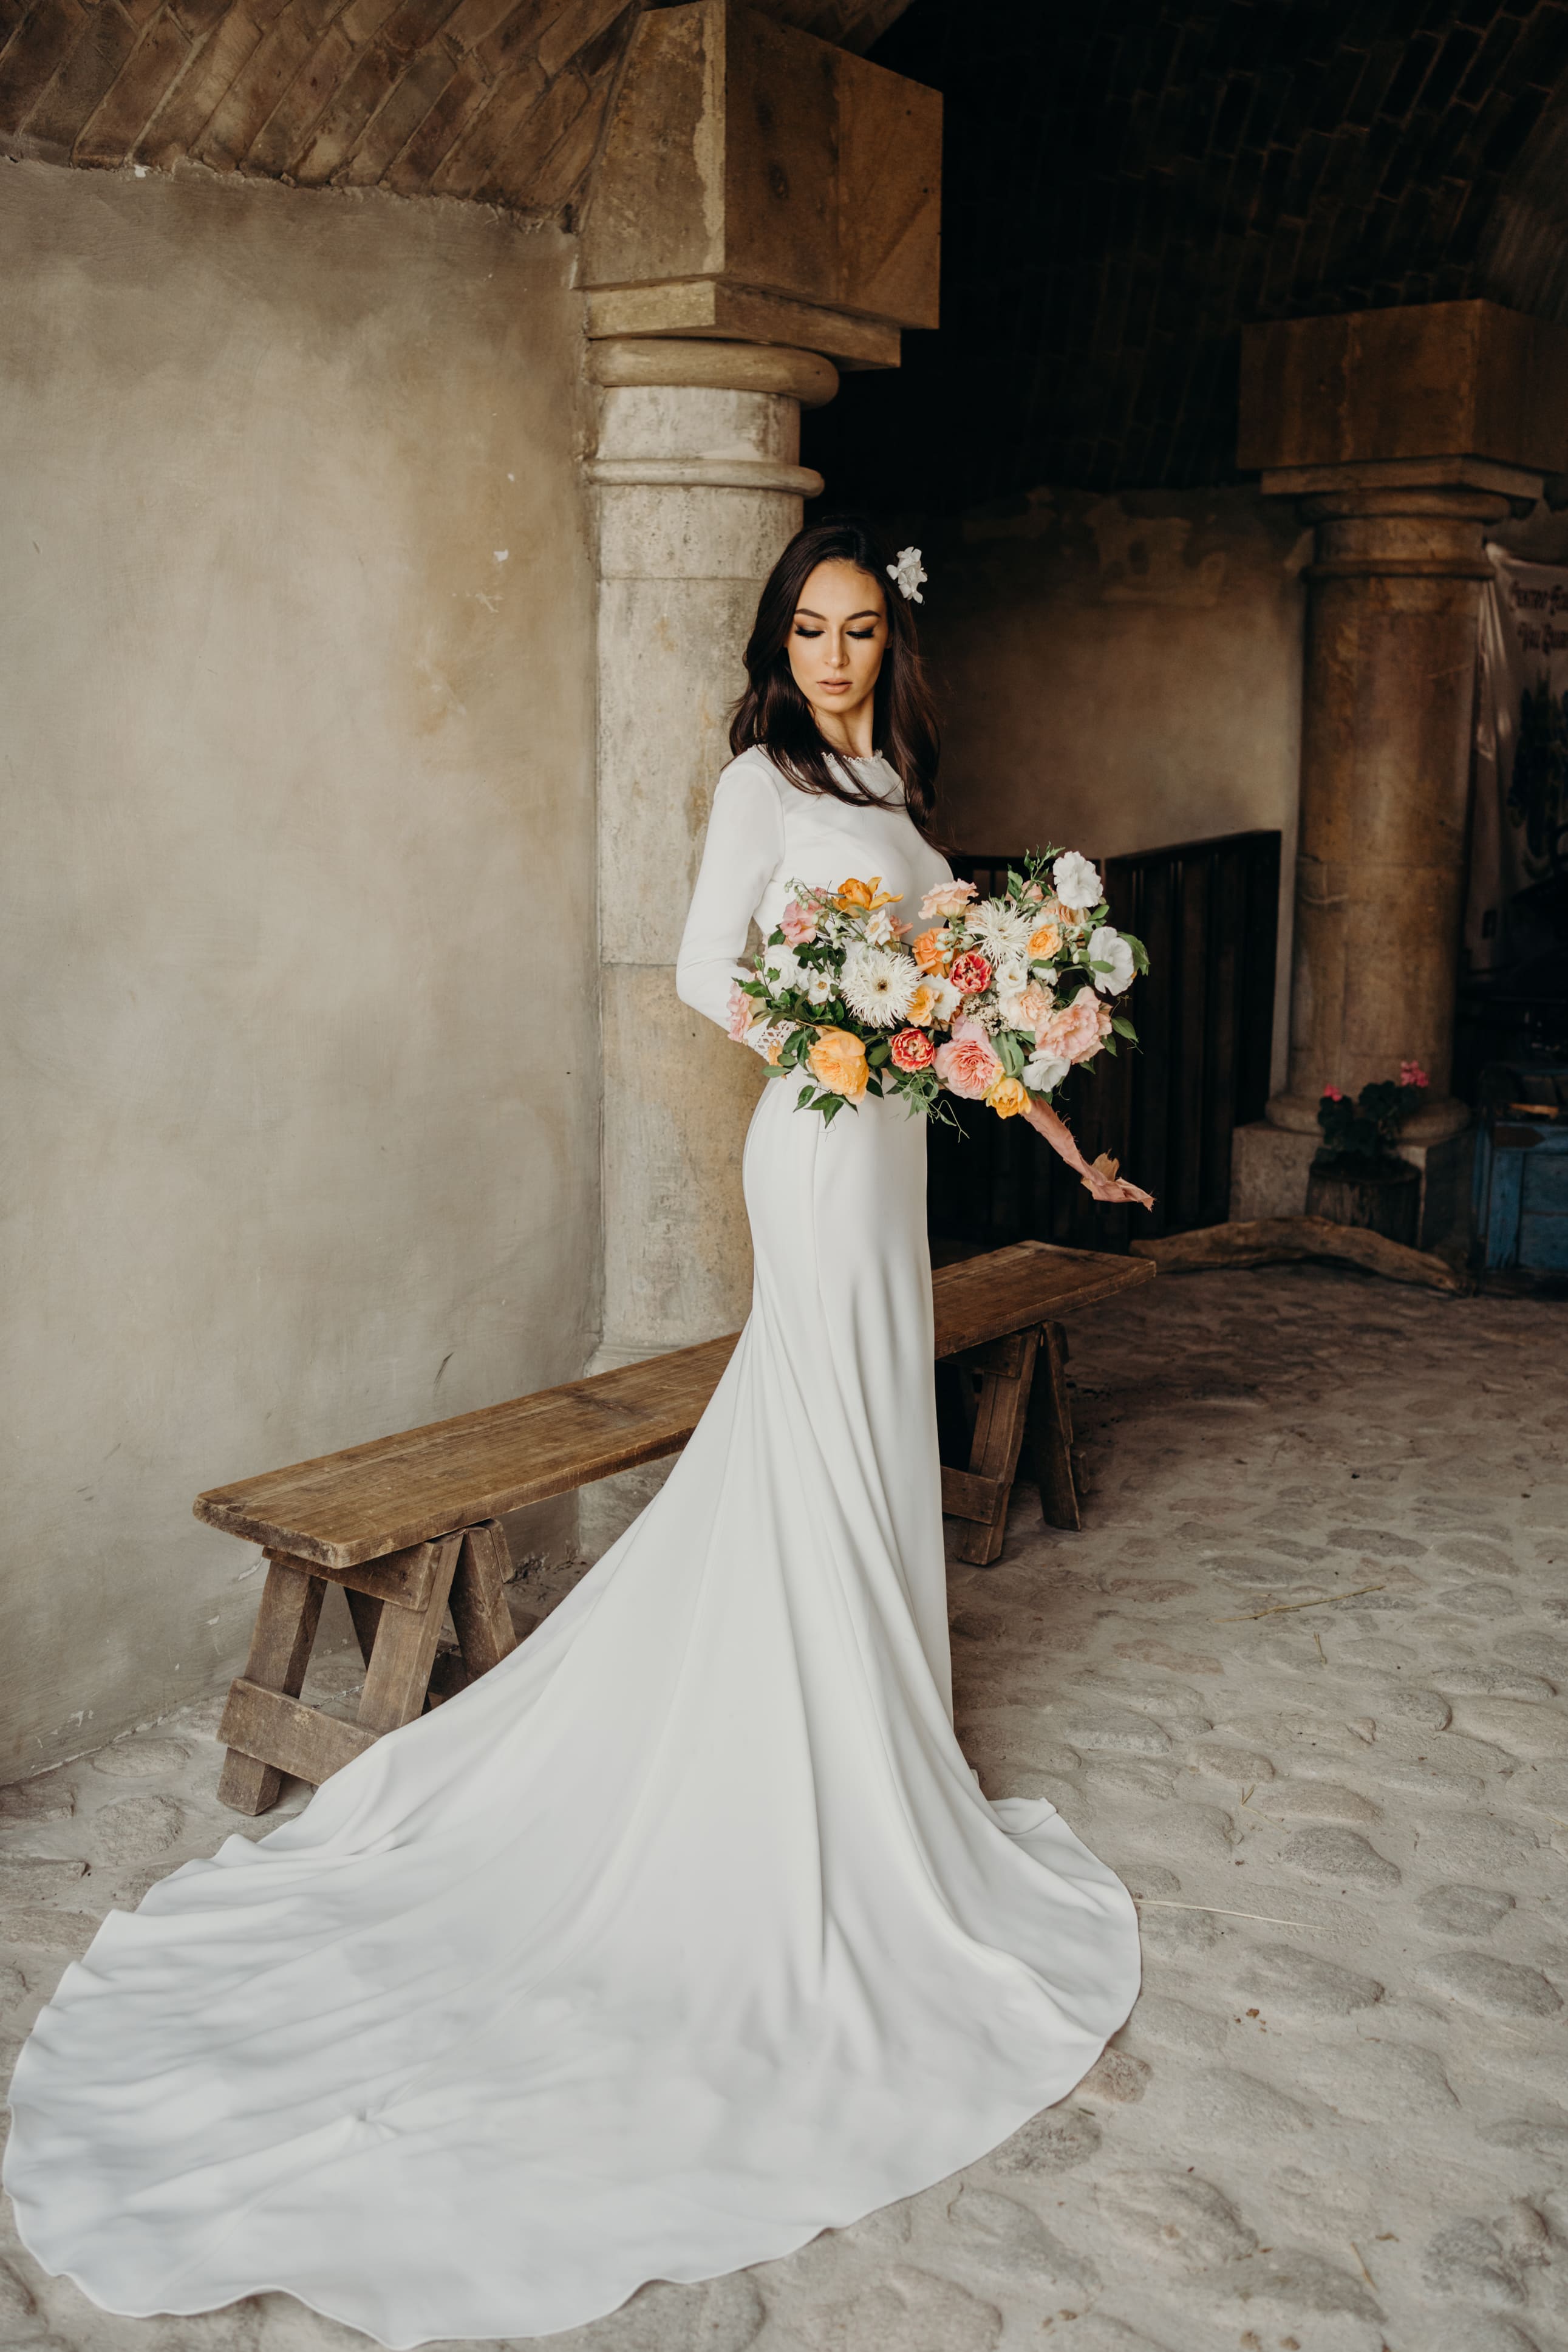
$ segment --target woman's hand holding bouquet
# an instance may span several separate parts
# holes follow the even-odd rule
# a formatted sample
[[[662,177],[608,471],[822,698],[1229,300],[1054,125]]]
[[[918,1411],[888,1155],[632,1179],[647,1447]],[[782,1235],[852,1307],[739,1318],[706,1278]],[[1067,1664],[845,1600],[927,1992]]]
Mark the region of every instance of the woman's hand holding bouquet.
[[[918,931],[891,912],[900,902],[873,877],[820,890],[797,882],[778,926],[731,995],[731,1034],[761,1051],[775,1073],[804,1078],[796,1107],[819,1112],[826,1123],[868,1094],[902,1096],[910,1115],[943,1116],[942,1093],[984,1101],[1001,1117],[1023,1116],[1079,1174],[1096,1199],[1152,1205],[1151,1196],[1119,1177],[1114,1160],[1088,1164],[1048,1100],[1071,1067],[1136,1036],[1131,1022],[1106,1001],[1122,995],[1148,962],[1142,944],[1108,925],[1099,872],[1077,852],[1031,854],[1002,896],[980,901],[973,883],[945,882],[924,896]]]

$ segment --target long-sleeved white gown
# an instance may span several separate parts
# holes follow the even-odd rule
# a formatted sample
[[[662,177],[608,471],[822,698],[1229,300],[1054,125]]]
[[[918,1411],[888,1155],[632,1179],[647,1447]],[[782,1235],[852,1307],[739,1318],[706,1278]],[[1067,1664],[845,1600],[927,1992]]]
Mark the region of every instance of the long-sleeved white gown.
[[[499,1670],[356,1759],[281,1829],[175,1871],[132,1915],[113,1912],[41,2016],[16,2067],[5,2179],[29,2250],[116,2313],[189,2313],[278,2287],[398,2348],[437,2338],[531,2337],[602,2315],[649,2279],[694,2281],[775,2256],[972,2161],[1076,2084],[1136,1997],[1139,1948],[1131,1898],[1045,1802],[986,1801],[952,1732],[921,1122],[871,1097],[825,1129],[785,1078],[764,1088],[744,1150],[756,1273],[752,1317],[713,1401],[660,1494],[562,1604]],[[890,768],[868,769],[889,803],[873,810],[802,795],[752,751],[722,776],[679,961],[681,996],[720,1021],[751,916],[771,929],[792,882],[877,876],[913,904],[948,869],[910,824]]]

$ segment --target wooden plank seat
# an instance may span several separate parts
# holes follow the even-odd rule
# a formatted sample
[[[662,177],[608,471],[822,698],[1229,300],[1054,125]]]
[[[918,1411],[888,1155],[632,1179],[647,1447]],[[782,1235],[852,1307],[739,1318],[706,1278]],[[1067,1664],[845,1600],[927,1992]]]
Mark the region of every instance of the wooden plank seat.
[[[275,1803],[284,1772],[319,1784],[387,1732],[500,1661],[516,1643],[503,1588],[509,1569],[501,1515],[675,1453],[686,1443],[726,1367],[739,1335],[731,1335],[212,1490],[195,1500],[196,1517],[263,1549],[268,1566],[245,1673],[233,1684],[218,1735],[228,1749],[218,1792],[227,1806],[255,1815]],[[1060,1316],[1153,1277],[1152,1263],[1026,1242],[932,1270],[936,1354],[965,1374],[973,1419],[967,1467],[942,1469],[943,1510],[964,1520],[961,1556],[982,1565],[998,1557],[1022,1448],[1028,1444],[1047,1523],[1077,1528]],[[367,1672],[355,1723],[348,1723],[300,1699],[327,1582],[343,1587]],[[441,1629],[449,1610],[456,1648],[441,1655]]]

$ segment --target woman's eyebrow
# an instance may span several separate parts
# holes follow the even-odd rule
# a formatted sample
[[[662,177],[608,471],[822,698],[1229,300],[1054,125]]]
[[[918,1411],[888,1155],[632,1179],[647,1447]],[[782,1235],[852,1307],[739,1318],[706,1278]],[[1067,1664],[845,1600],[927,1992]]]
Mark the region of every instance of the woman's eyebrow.
[[[847,621],[861,618],[881,618],[883,614],[877,608],[865,608],[846,616]],[[796,607],[795,617],[807,617],[821,620],[826,617],[811,608]]]

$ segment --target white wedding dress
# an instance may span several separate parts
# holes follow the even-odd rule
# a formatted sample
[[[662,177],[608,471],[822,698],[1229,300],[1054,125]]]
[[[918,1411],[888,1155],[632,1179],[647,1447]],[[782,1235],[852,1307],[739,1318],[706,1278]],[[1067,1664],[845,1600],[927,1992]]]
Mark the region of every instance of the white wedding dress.
[[[154,1886],[135,1916],[113,1912],[41,2016],[16,2067],[5,2178],[29,2251],[115,2313],[190,2313],[279,2287],[388,2345],[545,2335],[608,2313],[646,2280],[695,2281],[765,2260],[952,2173],[1073,2088],[1132,2005],[1140,1975],[1135,1913],[1122,1886],[1043,1801],[986,1801],[952,1732],[921,1121],[871,1097],[826,1129],[781,1078],[764,1089],[744,1150],[756,1271],[752,1317],[707,1413],[651,1506],[511,1658],[460,1696],[377,1744],[261,1843],[237,1837]],[[872,810],[801,795],[753,751],[722,778],[679,967],[682,997],[720,1021],[751,916],[771,929],[792,882],[877,876],[914,904],[948,870],[906,817],[891,770],[867,767],[889,803]]]

